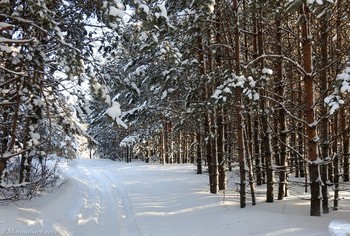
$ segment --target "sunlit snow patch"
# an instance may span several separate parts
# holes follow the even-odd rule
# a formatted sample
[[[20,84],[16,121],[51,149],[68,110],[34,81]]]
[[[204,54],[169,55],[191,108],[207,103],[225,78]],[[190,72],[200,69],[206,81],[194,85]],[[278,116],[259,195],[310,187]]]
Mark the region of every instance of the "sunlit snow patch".
[[[329,231],[331,235],[336,236],[349,236],[350,234],[350,223],[344,220],[333,220],[329,225]]]

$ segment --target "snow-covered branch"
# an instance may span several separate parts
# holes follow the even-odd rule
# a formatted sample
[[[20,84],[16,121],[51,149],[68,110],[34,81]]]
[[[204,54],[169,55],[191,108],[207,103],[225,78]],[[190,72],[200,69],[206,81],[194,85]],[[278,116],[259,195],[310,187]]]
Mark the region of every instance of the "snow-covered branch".
[[[34,27],[46,33],[48,33],[48,31],[43,28],[44,27],[39,26],[33,21],[11,15],[5,14],[0,14],[0,17],[2,17],[6,19],[6,18],[15,20],[16,21],[29,24]]]
[[[350,67],[346,67],[343,71],[343,72],[337,75],[336,79],[333,93],[324,99],[324,103],[329,106],[330,110],[329,109],[329,114],[332,115],[336,110],[340,108],[341,105],[345,103],[345,101],[341,98],[341,94],[350,93]]]
[[[34,38],[28,39],[10,39],[2,37],[0,37],[0,43],[15,44],[25,44],[30,43],[34,41]]]
[[[246,77],[242,75],[241,76],[233,75],[227,79],[222,85],[218,86],[211,98],[218,100],[222,99],[226,102],[226,97],[224,96],[225,92],[227,94],[232,94],[232,92],[230,88],[234,88],[238,87],[243,89],[243,94],[252,100],[258,100],[260,97],[256,90],[255,91],[256,81],[250,76]]]

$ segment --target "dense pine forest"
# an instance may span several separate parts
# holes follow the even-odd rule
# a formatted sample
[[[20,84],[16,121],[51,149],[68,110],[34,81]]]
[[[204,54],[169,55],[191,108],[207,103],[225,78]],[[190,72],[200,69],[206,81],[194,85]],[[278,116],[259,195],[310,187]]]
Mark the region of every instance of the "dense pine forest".
[[[239,185],[240,207],[246,207],[249,201],[255,206],[255,186],[266,186],[266,202],[273,202],[287,197],[291,181],[303,185],[306,192],[310,192],[310,216],[319,216],[339,207],[341,191],[349,191],[350,125],[349,100],[350,84],[349,0],[225,0],[113,0],[104,1],[64,0],[60,1],[28,0],[0,0],[0,184],[1,200],[13,200],[33,197],[41,189],[53,184],[58,177],[55,165],[49,164],[50,153],[69,159],[76,158],[84,148],[92,157],[126,161],[139,160],[164,164],[196,163],[198,174],[208,174],[210,192],[215,194],[227,188],[227,172],[239,169]]]

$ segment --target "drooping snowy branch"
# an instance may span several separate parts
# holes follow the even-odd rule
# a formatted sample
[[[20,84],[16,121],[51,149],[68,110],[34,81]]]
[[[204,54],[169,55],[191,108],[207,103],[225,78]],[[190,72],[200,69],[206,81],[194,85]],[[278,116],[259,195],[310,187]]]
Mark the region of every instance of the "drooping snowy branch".
[[[141,141],[140,135],[136,134],[138,135],[129,135],[124,138],[120,143],[120,146],[125,147],[130,146]]]
[[[117,124],[125,128],[126,129],[129,127],[122,121],[120,117],[122,113],[120,108],[120,104],[118,102],[114,101],[113,100],[112,106],[107,109],[105,113],[109,116],[114,120],[115,120]]]

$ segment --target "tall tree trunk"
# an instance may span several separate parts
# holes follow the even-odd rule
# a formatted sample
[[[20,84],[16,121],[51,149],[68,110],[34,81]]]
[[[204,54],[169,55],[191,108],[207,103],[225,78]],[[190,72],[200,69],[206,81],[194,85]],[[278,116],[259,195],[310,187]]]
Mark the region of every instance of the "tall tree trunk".
[[[266,190],[266,202],[274,202],[274,177],[273,162],[273,158],[271,150],[271,146],[270,129],[268,125],[269,120],[268,117],[268,101],[264,98],[266,93],[263,87],[260,92],[261,96],[260,107],[261,112],[262,112],[261,116],[262,130],[262,146],[261,144],[263,159],[265,163],[266,175],[267,192]],[[262,27],[261,10],[260,8],[256,10],[258,14],[257,17],[257,42],[258,56],[263,55],[264,51],[263,49],[264,47]],[[262,70],[264,67],[264,65],[261,61],[259,67]]]
[[[302,6],[301,12],[303,19],[302,26],[301,24],[302,32],[302,39],[303,59],[303,63],[306,74],[304,76],[304,91],[305,93],[304,98],[305,106],[306,128],[306,132],[308,152],[308,158],[310,162],[309,169],[311,188],[311,199],[310,216],[320,216],[320,185],[318,177],[319,177],[319,166],[316,161],[317,159],[317,138],[315,118],[314,103],[314,92],[315,94],[312,72],[312,48],[310,26],[310,10],[305,0]]]
[[[342,138],[343,166],[343,181],[345,182],[349,182],[350,180],[350,147],[349,149],[350,143],[350,125],[349,121],[350,117],[349,114],[350,110],[348,107],[344,107],[340,110]],[[337,10],[336,33],[336,49],[342,48],[343,35],[343,31],[341,26],[342,24],[342,12],[343,0],[338,0],[337,3]],[[338,50],[337,50],[337,54],[341,54],[343,52]]]
[[[239,161],[240,173],[240,207],[245,209],[246,205],[246,176],[245,163],[244,148],[243,125],[244,125],[242,115],[242,107],[243,103],[242,96],[242,88],[237,88],[236,98],[237,106],[236,114],[237,132],[237,144]],[[234,24],[234,40],[235,62],[235,74],[238,75],[240,74],[240,47],[239,16],[239,4],[238,0],[233,0]]]
[[[305,181],[305,192],[308,192],[308,183],[307,166],[305,148],[305,141],[304,137],[305,131],[305,126],[302,122],[297,122],[296,125],[296,130],[297,136],[296,134],[297,142],[297,149],[299,154],[297,167],[300,175],[300,177],[304,177]],[[304,118],[304,112],[303,108],[304,104],[303,91],[303,81],[299,78],[298,74],[295,79],[297,82],[296,86],[297,94],[297,109],[296,113],[299,120],[303,120]],[[299,42],[296,46],[297,48],[297,52],[296,50],[298,60],[301,61],[303,60],[303,49]],[[297,37],[300,38],[302,33],[299,30],[297,33]]]
[[[203,138],[202,137],[203,134],[205,138],[206,132],[206,118],[199,118],[199,123],[200,125],[199,130],[197,134],[197,174],[202,174],[202,165],[204,149],[205,142]],[[203,40],[201,35],[197,35],[197,46],[199,50],[198,53],[199,68],[200,74],[201,76],[205,75],[206,71],[206,65],[205,61],[204,54]],[[205,101],[205,90],[204,85],[201,90],[201,95],[199,98],[200,101]]]
[[[261,152],[263,150],[260,138],[261,128],[259,124],[260,124],[260,113],[259,111],[255,111],[253,115],[254,117],[253,139],[253,140],[255,167],[255,172],[257,185],[261,185],[265,183],[265,178],[263,164],[263,158]],[[252,2],[252,22],[253,33],[252,38],[253,56],[252,54],[253,59],[256,59],[258,55],[258,50],[257,41],[258,43],[257,31],[256,2]]]
[[[223,112],[223,108],[219,106],[214,114],[216,115],[215,135],[216,143],[215,148],[216,146],[216,159],[213,161],[218,164],[215,168],[218,172],[218,186],[220,191],[226,189],[226,178],[224,156],[224,135]],[[224,33],[223,24],[222,26],[223,18],[223,8],[221,2],[221,0],[217,0],[215,10],[216,21],[215,26],[216,30],[215,35],[215,42],[217,45],[221,45],[224,40],[223,37]],[[216,50],[216,55],[215,59],[216,67],[220,72],[223,66],[223,60],[222,62],[223,57],[227,50],[227,49],[223,48],[220,46]],[[216,83],[215,86],[220,86],[219,79],[216,79]]]

